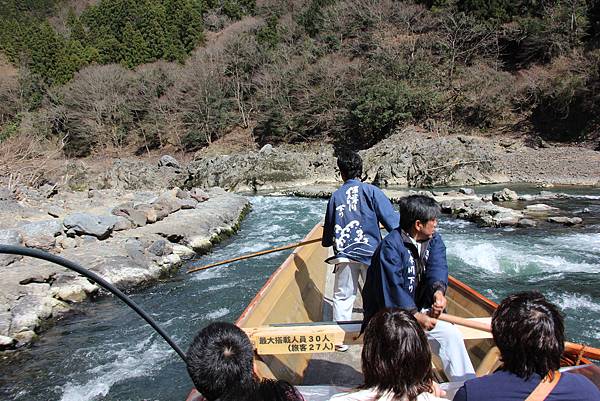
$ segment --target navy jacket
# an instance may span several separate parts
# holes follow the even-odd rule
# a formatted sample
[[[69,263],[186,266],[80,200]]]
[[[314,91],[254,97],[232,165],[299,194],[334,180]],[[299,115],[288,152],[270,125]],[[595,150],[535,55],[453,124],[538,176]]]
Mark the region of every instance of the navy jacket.
[[[445,293],[448,283],[448,269],[446,257],[446,248],[440,235],[436,232],[421,255],[421,272],[418,260],[419,256],[415,246],[408,239],[403,237],[400,227],[385,237],[373,255],[372,262],[367,272],[367,276],[363,290],[364,326],[373,315],[383,308],[397,307],[412,311],[432,307],[434,291],[439,290]]]
[[[325,217],[322,243],[324,247],[334,246],[335,257],[343,257],[369,265],[373,253],[381,240],[381,234],[379,226],[380,221],[389,233],[399,226],[399,214],[393,207],[390,201],[380,189],[374,186],[355,179],[349,179],[340,188],[333,193],[328,203]]]
[[[527,398],[539,383],[542,378],[538,375],[534,374],[529,380],[525,380],[507,371],[498,371],[490,375],[466,381],[454,396],[453,401],[521,401]],[[566,372],[561,374],[559,381],[556,386],[548,396],[545,401],[567,401],[571,400],[592,401],[596,401],[600,400],[600,392],[594,384],[582,375]]]

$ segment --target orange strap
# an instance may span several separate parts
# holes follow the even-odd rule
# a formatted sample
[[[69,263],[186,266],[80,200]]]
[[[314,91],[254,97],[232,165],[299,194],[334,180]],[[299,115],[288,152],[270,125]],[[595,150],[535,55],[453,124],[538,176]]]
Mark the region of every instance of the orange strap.
[[[538,384],[531,394],[527,397],[525,401],[544,401],[546,398],[556,386],[560,378],[561,373],[558,371],[553,372],[549,372],[547,376]]]

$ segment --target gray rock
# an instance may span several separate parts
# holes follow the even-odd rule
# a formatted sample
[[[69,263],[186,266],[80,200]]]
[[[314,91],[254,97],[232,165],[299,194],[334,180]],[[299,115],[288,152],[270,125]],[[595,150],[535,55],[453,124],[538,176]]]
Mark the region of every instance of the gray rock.
[[[531,205],[527,205],[525,209],[528,211],[533,212],[546,212],[557,211],[560,209],[544,204],[533,204]]]
[[[11,337],[0,335],[0,350],[6,350],[14,348],[17,342],[17,340]]]
[[[92,235],[82,235],[79,237],[79,241],[80,240],[78,244],[81,246],[82,245],[90,245],[98,243],[100,240],[96,237]]]
[[[113,227],[113,231],[119,231],[128,230],[134,227],[134,223],[128,219],[124,217],[120,216],[116,216],[116,220],[114,225]]]
[[[273,146],[270,144],[266,144],[260,149],[259,154],[266,156],[271,155],[269,154],[273,153]]]
[[[64,209],[60,207],[55,205],[52,205],[48,207],[47,213],[51,216],[57,218],[61,217],[62,216],[66,213]]]
[[[461,188],[460,187],[459,192],[467,195],[475,195],[475,191],[471,188]]]
[[[110,235],[116,222],[115,216],[100,216],[84,213],[74,213],[65,217],[63,224],[69,230],[73,230],[78,235],[91,235],[100,239],[105,239]]]
[[[25,246],[47,250],[48,250],[55,246],[55,237],[62,232],[62,224],[60,220],[43,220],[45,221],[40,221],[28,223],[21,226],[17,229],[21,232]]]
[[[166,217],[171,213],[171,206],[168,205],[164,203],[156,203],[152,205],[152,206],[155,213],[156,219],[155,221],[159,221],[164,219]]]
[[[138,210],[134,208],[133,203],[129,203],[127,204],[118,206],[112,209],[111,214],[121,217],[127,218],[133,225],[137,227],[141,227],[147,224],[147,220],[146,215],[143,211]]]
[[[512,212],[502,212],[504,213],[499,213],[494,216],[493,215],[493,220],[497,226],[503,227],[508,226],[515,226],[519,223],[520,219],[521,216],[516,214]]]
[[[0,230],[0,244],[9,245],[14,245],[18,246],[22,245],[23,240],[21,235],[18,231],[14,230]],[[14,262],[22,259],[22,256],[16,255],[0,254],[0,266],[6,266]]]
[[[56,239],[56,246],[60,246],[63,249],[70,249],[74,248],[78,245],[77,241],[73,238],[72,238],[65,236],[58,236]]]
[[[172,167],[178,169],[182,169],[182,168],[179,162],[173,157],[169,155],[163,155],[160,159],[158,163],[159,168],[160,167]]]
[[[34,330],[24,330],[19,332],[18,332],[13,335],[14,339],[18,342],[17,346],[28,344],[32,342],[38,337]]]
[[[209,199],[209,197],[208,193],[203,190],[199,188],[193,188],[190,192],[190,196],[194,199],[199,202],[203,202]]]
[[[156,241],[149,246],[147,251],[157,256],[161,256],[169,254],[173,252],[173,248],[171,244],[165,240],[160,239]]]
[[[179,199],[178,202],[180,206],[181,209],[193,209],[198,205],[198,201],[192,198],[187,198],[189,199]]]
[[[568,226],[580,224],[584,221],[582,219],[578,217],[574,217],[570,218],[565,216],[556,216],[554,217],[549,217],[547,220],[548,222],[555,223],[563,224]]]
[[[153,206],[155,209],[160,208],[167,212],[167,215],[175,212],[181,209],[177,196],[178,188],[176,188],[163,193],[162,193],[154,203]]]
[[[156,222],[157,220],[158,222],[158,216],[157,212],[154,208],[154,207],[148,204],[140,204],[135,206],[135,210],[140,212],[143,213],[147,224],[151,224]],[[140,227],[142,226],[141,224]]]
[[[511,201],[518,200],[518,194],[514,191],[511,190],[505,187],[502,191],[498,191],[493,193],[492,196],[492,200],[496,202]]]
[[[518,222],[517,226],[520,227],[527,228],[531,227],[535,227],[537,226],[537,222],[534,220],[524,218],[526,219],[520,219]]]
[[[176,188],[176,195],[175,193],[176,198],[181,199],[189,199],[190,197],[190,196],[189,192],[183,190],[178,188]]]
[[[57,278],[53,284],[52,284],[50,292],[57,299],[68,302],[80,302],[86,299],[88,295],[96,293],[99,289],[98,286],[88,281],[86,278],[69,274],[60,274]]]

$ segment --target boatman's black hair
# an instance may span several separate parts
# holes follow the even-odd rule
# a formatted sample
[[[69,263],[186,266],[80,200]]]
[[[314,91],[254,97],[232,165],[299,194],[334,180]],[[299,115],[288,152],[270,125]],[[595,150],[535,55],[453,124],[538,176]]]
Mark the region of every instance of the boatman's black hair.
[[[233,324],[225,322],[215,322],[202,329],[195,337],[187,353],[187,370],[196,388],[208,401],[242,399],[255,390],[256,382],[253,372],[253,347],[247,335],[239,328]]]
[[[337,155],[337,165],[339,169],[341,174],[346,180],[350,179],[359,178],[362,174],[362,160],[359,154],[354,151],[348,150],[340,150]]]
[[[407,232],[412,228],[417,220],[421,221],[424,225],[428,221],[438,218],[441,212],[441,209],[438,203],[433,198],[423,195],[409,195],[411,196],[401,198],[399,202],[400,220],[400,225],[403,230]]]
[[[503,300],[492,316],[492,331],[494,340],[501,353],[503,365],[503,369],[525,379],[529,379],[535,372],[544,378],[550,371],[557,371],[560,367],[560,359],[564,349],[564,325],[563,318],[556,306],[546,300],[542,294],[536,291],[513,294]]]

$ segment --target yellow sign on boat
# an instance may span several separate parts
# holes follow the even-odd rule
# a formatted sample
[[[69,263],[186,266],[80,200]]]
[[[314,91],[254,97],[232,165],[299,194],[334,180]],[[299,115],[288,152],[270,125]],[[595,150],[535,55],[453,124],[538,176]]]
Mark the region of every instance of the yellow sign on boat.
[[[279,354],[302,353],[311,353],[332,352],[335,350],[334,337],[334,333],[324,333],[320,334],[308,333],[302,334],[282,335],[255,336],[256,346],[258,354]]]

